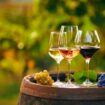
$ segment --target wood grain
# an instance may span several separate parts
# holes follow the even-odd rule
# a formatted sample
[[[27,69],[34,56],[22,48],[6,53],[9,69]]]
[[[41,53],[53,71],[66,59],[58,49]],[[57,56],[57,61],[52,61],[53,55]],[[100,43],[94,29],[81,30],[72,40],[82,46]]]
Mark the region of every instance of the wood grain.
[[[29,76],[27,76],[23,79],[20,90],[20,94],[19,105],[60,105],[61,102],[62,104],[63,105],[105,105],[105,88],[100,87],[99,89],[99,87],[85,88],[60,88],[48,86],[41,85],[36,83],[31,82],[30,79],[31,77]]]

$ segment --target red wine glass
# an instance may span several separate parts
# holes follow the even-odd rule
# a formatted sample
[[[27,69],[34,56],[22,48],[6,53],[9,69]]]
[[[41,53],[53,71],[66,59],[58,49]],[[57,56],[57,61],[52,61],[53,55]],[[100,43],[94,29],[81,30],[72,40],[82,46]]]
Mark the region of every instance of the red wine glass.
[[[89,31],[85,31],[79,30],[78,39],[78,41],[80,45],[80,51],[81,55],[85,58],[85,61],[87,65],[87,77],[85,81],[84,81],[82,85],[85,86],[90,87],[88,86],[93,86],[93,83],[90,81],[89,76],[89,64],[92,57],[95,53],[100,47],[100,40],[97,30]]]

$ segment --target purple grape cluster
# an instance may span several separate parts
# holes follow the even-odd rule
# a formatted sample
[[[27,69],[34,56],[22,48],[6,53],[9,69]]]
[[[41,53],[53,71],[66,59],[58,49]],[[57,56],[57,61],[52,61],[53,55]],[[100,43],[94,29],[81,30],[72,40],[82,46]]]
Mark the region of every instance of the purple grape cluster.
[[[105,86],[105,74],[101,74],[98,80],[97,86],[101,87]]]

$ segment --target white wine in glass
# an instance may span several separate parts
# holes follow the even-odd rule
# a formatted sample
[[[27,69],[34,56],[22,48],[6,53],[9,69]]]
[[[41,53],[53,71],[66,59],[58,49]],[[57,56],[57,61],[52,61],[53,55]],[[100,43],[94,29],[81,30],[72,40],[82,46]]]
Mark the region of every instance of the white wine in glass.
[[[49,54],[58,64],[62,61],[63,57],[62,57],[61,53],[60,53],[58,48],[50,48],[49,50]]]
[[[63,57],[60,52],[59,49],[59,41],[60,37],[59,39],[60,35],[60,32],[51,32],[49,44],[49,52],[48,52],[50,56],[51,57],[56,61],[57,65],[57,79],[55,83],[54,81],[54,86],[61,87],[63,86],[63,84],[60,80],[59,75],[59,67],[60,63],[63,59]]]

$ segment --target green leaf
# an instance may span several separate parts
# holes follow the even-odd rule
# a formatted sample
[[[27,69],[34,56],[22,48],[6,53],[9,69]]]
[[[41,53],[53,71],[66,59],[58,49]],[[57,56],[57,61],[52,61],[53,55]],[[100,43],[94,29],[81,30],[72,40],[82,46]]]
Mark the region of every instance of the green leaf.
[[[96,82],[97,78],[97,74],[94,70],[90,70],[89,73],[89,78],[92,82]]]
[[[82,72],[78,72],[74,73],[74,78],[75,82],[80,83],[82,83],[86,78],[84,71],[80,71]]]

